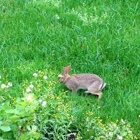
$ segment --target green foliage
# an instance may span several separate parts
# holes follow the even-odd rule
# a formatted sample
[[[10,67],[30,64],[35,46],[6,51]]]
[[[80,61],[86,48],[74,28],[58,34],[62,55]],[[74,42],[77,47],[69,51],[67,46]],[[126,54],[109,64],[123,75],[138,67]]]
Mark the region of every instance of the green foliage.
[[[123,138],[130,139],[137,138],[132,131],[131,125],[123,120],[121,122],[117,121],[116,123],[112,122],[107,123],[103,123],[101,118],[96,117],[93,112],[97,106],[92,105],[92,111],[88,111],[86,108],[85,111],[81,110],[82,105],[79,109],[75,107],[75,110],[73,110],[76,101],[72,100],[69,103],[70,98],[67,94],[67,92],[57,90],[59,89],[58,83],[49,80],[51,77],[44,76],[47,71],[38,71],[38,73],[34,73],[32,77],[32,82],[23,84],[23,88],[22,97],[15,97],[9,96],[5,101],[5,97],[1,96],[2,100],[0,108],[0,134],[2,139],[17,139],[26,140],[27,138],[31,140],[40,139],[67,139],[72,136],[78,140],[83,138],[86,139],[116,139]],[[1,90],[8,94],[11,87],[4,86]],[[81,114],[80,115],[76,114],[75,111]]]
[[[139,27],[140,23],[139,12],[139,2],[135,0],[133,1],[113,1],[69,0],[1,0],[0,3],[0,91],[0,139],[5,140],[13,139],[24,140],[28,139],[32,140],[39,139],[63,139],[74,138],[78,140],[85,139],[105,139],[109,140],[130,139],[138,139],[140,136],[140,129],[138,124],[140,124],[140,114],[139,110],[140,106],[139,99],[140,101],[140,66],[139,62],[140,58],[140,49],[139,44],[140,32]],[[64,86],[57,82],[57,76],[61,73],[62,67],[72,64],[72,69],[71,73],[95,73],[101,76],[108,85],[103,91],[103,97],[99,102],[95,96],[83,94],[83,90],[78,91],[78,93],[74,94]]]

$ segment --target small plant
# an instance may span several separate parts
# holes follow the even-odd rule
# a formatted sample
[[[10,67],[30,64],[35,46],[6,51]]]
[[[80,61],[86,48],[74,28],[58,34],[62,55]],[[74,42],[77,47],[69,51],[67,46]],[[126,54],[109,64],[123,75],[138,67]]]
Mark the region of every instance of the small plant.
[[[134,134],[133,134],[131,126],[127,122],[122,119],[121,121],[112,122],[104,124],[102,121],[102,119],[98,117],[95,117],[92,112],[88,111],[90,112],[86,112],[86,115],[82,117],[84,117],[82,125],[79,126],[82,133],[85,138],[87,139],[102,140],[100,139],[111,140],[121,140],[126,139],[124,140],[134,139]],[[136,140],[136,137],[135,138]]]
[[[0,108],[0,118],[1,122],[0,129],[1,130],[0,133],[3,139],[21,139],[25,140],[28,136],[29,139],[33,138],[36,139],[40,137],[40,135],[37,131],[37,126],[34,125],[34,117],[35,111],[38,106],[38,104],[35,100],[35,98],[34,94],[28,94],[30,95],[25,95],[22,99],[20,98],[15,99],[14,97],[12,100],[12,104],[11,101],[6,101],[3,103],[2,104]]]
[[[61,97],[61,96],[54,95],[53,93],[49,92],[54,85],[54,83],[48,82],[46,82],[47,76],[42,76],[43,72],[39,72],[39,77],[37,78],[36,79],[37,75],[33,74],[34,78],[33,77],[33,82],[30,82],[29,87],[25,85],[25,89],[23,92],[23,96],[22,98],[18,98],[10,97],[10,100],[5,102],[1,104],[0,109],[0,132],[1,138],[6,139],[19,139],[23,140],[30,139],[49,139],[47,140],[54,139],[65,139],[67,138],[69,133],[71,132],[70,127],[72,123],[72,118],[70,113],[70,110],[68,106]],[[41,86],[42,88],[44,93],[44,95],[39,95]],[[46,87],[47,88],[43,88],[44,83]]]

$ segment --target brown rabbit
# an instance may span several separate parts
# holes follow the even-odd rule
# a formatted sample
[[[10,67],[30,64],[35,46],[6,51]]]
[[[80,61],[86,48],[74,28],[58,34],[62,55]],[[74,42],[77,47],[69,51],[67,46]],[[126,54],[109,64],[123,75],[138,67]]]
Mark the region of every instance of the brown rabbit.
[[[88,90],[84,92],[86,93],[90,93],[96,95],[98,95],[98,98],[99,100],[102,96],[102,92],[101,91],[106,85],[107,84],[103,82],[103,81],[98,75],[94,74],[75,74],[69,75],[68,73],[70,72],[71,66],[68,66],[63,68],[63,71],[58,77],[59,82],[63,83],[70,89],[74,92],[74,93],[78,91],[78,89],[86,89]]]

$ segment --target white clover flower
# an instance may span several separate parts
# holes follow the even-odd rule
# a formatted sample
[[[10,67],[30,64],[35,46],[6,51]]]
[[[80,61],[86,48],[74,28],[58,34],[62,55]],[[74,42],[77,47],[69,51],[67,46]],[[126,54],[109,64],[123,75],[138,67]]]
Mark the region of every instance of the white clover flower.
[[[32,99],[31,95],[28,95],[27,98],[28,101],[31,101]]]
[[[123,140],[123,137],[118,135],[117,138],[117,140]]]
[[[43,101],[42,106],[45,107],[47,103],[46,101]]]
[[[31,90],[32,89],[28,88],[27,87],[26,92],[30,93],[28,92],[31,92]]]
[[[42,101],[40,98],[39,102],[41,103]]]
[[[29,102],[33,102],[35,100],[34,95],[35,94],[30,93],[32,94],[25,94],[25,100],[27,100]],[[34,108],[35,108],[35,107],[34,106]]]
[[[48,77],[47,76],[43,76],[43,78],[45,81]]]
[[[58,21],[60,18],[58,14],[56,14],[55,17]]]
[[[109,136],[113,137],[111,136],[113,136],[113,132],[109,132]]]
[[[0,76],[0,80],[2,77],[3,76]]]
[[[125,123],[125,122],[122,118],[121,121],[124,125]]]
[[[36,77],[39,75],[36,73],[34,73],[33,76]]]
[[[9,87],[12,87],[12,83],[10,82],[9,81],[7,86]]]
[[[31,83],[29,86],[30,89],[33,89],[34,87],[33,83],[32,85]]]
[[[1,87],[3,89],[8,87],[4,84],[2,84]]]

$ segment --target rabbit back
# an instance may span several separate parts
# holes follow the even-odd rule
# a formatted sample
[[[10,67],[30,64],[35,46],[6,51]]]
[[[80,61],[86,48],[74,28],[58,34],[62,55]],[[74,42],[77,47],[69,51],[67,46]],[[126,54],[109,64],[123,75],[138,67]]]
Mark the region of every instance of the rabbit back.
[[[65,83],[68,88],[72,89],[73,87],[76,88],[76,92],[78,89],[83,89],[94,88],[94,90],[99,90],[101,89],[104,82],[103,81],[98,75],[94,74],[74,74],[70,76],[68,80],[67,78],[67,82]]]

